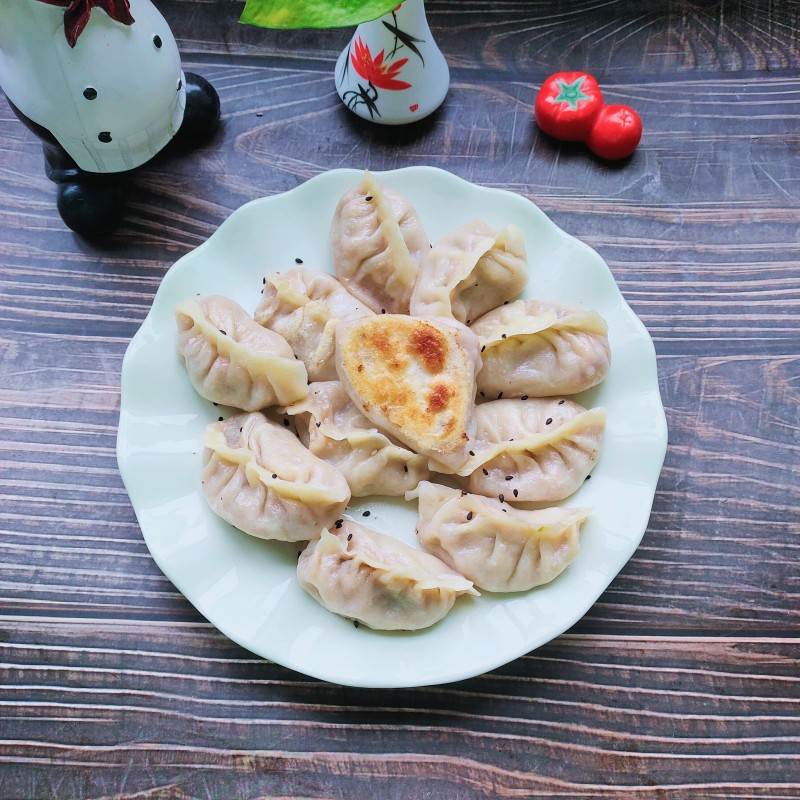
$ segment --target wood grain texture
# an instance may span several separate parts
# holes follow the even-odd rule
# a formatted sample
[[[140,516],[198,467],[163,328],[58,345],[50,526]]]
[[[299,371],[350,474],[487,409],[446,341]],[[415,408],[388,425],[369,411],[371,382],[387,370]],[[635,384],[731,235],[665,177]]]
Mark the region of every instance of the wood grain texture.
[[[65,230],[54,207],[54,186],[44,177],[40,146],[0,102],[0,800],[31,798],[459,798],[800,798],[800,35],[800,6],[792,2],[510,2],[428,0],[428,20],[451,66],[452,84],[445,106],[430,120],[400,129],[376,128],[349,115],[334,92],[331,68],[351,31],[270,32],[239,25],[240,1],[163,0],[157,3],[179,41],[185,67],[210,79],[222,96],[223,124],[213,139],[192,154],[165,152],[128,179],[129,213],[121,229],[103,242],[87,243]],[[213,630],[158,570],[148,553],[117,470],[115,450],[121,360],[169,265],[206,239],[235,208],[256,197],[280,192],[335,167],[386,169],[415,164],[437,165],[476,183],[510,189],[532,199],[561,227],[598,249],[655,341],[671,439],[648,530],[635,556],[583,620],[559,640],[490,674],[451,686],[390,692],[347,689],[323,684],[251,656]],[[622,165],[602,165],[578,145],[559,145],[538,133],[530,111],[539,84],[551,71],[590,68],[610,101],[631,103],[642,115],[646,131],[634,158]]]

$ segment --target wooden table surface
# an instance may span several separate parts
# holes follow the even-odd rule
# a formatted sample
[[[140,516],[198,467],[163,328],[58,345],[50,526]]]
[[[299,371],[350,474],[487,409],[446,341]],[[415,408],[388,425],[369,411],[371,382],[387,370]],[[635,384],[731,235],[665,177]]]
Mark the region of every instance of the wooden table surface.
[[[451,93],[438,116],[402,130],[374,127],[351,116],[333,91],[332,66],[352,31],[276,33],[239,25],[240,1],[158,0],[181,48],[185,68],[208,77],[221,96],[224,120],[214,139],[191,155],[160,156],[132,177],[128,217],[113,237],[91,244],[64,228],[54,206],[55,187],[43,174],[40,144],[0,103],[0,798],[435,798],[800,798],[800,101],[800,4],[793,2],[555,1],[428,0],[428,20],[452,70]],[[447,686],[394,691],[360,690],[325,684],[263,660],[236,646],[202,618],[154,565],[117,470],[115,451],[121,360],[169,265],[206,239],[235,208],[254,198],[284,191],[332,167],[384,169],[417,164],[437,165],[475,183],[512,189],[535,201],[559,226],[597,249],[654,339],[671,438],[648,529],[636,554],[583,620],[557,640],[487,675]],[[541,80],[559,68],[586,69],[598,76],[608,99],[638,108],[646,130],[634,158],[619,166],[604,165],[579,146],[560,146],[537,132],[530,110]]]

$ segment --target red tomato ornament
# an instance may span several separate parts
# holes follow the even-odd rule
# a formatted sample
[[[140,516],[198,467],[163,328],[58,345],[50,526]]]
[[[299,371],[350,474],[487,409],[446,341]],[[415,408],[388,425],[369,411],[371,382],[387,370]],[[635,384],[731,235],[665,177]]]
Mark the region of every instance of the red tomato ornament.
[[[603,107],[597,117],[586,141],[587,145],[594,153],[602,158],[613,160],[623,159],[632,154],[641,139],[642,131],[642,123],[638,114],[630,107],[623,105],[608,105]]]
[[[604,104],[602,94],[594,77],[583,72],[560,72],[552,75],[543,83],[535,102],[535,118],[540,128],[549,135],[563,141],[586,141],[594,123]]]

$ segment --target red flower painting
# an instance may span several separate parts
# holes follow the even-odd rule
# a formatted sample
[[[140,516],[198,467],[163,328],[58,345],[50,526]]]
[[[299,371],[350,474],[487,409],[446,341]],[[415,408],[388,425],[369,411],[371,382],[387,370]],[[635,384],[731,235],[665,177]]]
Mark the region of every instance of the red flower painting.
[[[125,25],[131,25],[135,21],[130,12],[129,0],[39,0],[49,5],[62,7],[66,9],[64,19],[65,34],[70,47],[74,47],[79,37],[89,21],[92,9],[96,7],[100,8],[112,19]]]
[[[388,90],[401,90],[410,88],[412,84],[396,79],[402,68],[407,62],[407,58],[400,59],[391,63],[384,63],[384,57],[385,51],[383,50],[373,59],[368,46],[364,44],[359,35],[355,42],[353,50],[350,55],[351,62],[357,73],[375,87]]]

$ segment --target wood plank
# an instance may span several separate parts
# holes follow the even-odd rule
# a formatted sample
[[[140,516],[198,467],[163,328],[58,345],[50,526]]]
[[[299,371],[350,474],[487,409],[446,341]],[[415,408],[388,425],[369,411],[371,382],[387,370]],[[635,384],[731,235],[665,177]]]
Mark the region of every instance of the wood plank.
[[[544,791],[560,796],[591,797],[612,789],[633,797],[659,796],[656,787],[671,797],[712,796],[789,796],[799,789],[800,685],[797,643],[789,639],[731,639],[604,636],[566,636],[494,673],[448,686],[394,691],[347,689],[313,681],[253,657],[205,626],[160,624],[19,620],[2,625],[0,717],[13,722],[16,736],[3,742],[1,758],[15,765],[13,786],[42,785],[49,762],[58,765],[65,796],[114,794],[125,798],[162,781],[195,796],[204,785],[213,796],[241,780],[250,792],[294,790],[314,796],[351,796],[375,781],[390,798],[400,785],[410,792],[427,782],[445,797],[517,796]],[[580,768],[581,781],[563,778],[564,763]],[[735,779],[746,761],[748,780]],[[129,732],[121,743],[117,738],[120,724]]]

